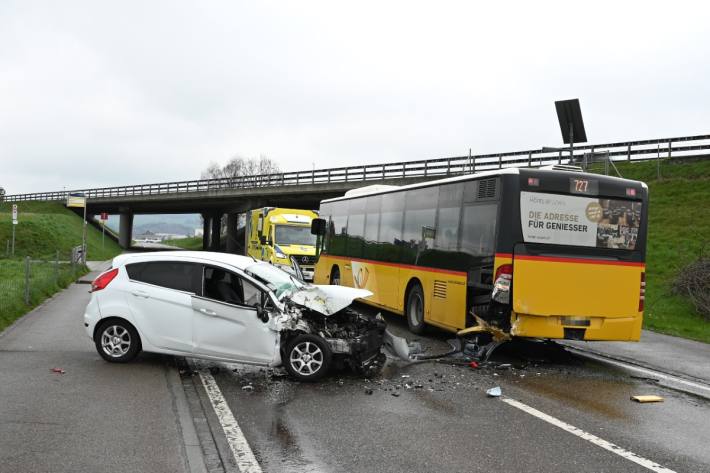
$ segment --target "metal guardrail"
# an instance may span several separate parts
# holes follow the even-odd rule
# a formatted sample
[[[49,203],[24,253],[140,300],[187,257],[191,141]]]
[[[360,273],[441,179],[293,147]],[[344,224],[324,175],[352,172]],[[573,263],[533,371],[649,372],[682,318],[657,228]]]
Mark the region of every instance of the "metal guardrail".
[[[206,192],[230,189],[241,189],[366,181],[378,181],[387,179],[408,178],[435,176],[442,177],[508,167],[533,167],[571,162],[568,148],[550,152],[537,149],[521,151],[381,164],[368,165],[239,177],[235,178],[208,179],[86,189],[80,189],[52,192],[6,195],[4,201],[11,202],[37,200],[63,200],[71,193],[84,193],[88,199],[133,196],[142,196],[194,192]],[[710,135],[692,136],[578,146],[574,147],[572,161],[580,162],[586,154],[604,152],[612,161],[629,161],[700,156],[710,155]]]

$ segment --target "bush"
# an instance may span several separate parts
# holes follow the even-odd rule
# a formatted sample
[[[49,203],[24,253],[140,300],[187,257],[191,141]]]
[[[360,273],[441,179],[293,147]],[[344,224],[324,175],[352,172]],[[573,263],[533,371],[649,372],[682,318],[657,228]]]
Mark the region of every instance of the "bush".
[[[687,296],[700,314],[710,321],[710,258],[702,258],[683,268],[674,282],[673,287],[673,292],[680,295]]]

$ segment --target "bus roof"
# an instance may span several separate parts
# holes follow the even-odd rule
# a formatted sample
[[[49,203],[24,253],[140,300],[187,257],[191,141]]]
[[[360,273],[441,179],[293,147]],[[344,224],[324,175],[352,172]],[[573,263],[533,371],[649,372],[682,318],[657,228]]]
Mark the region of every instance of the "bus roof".
[[[572,170],[527,168],[511,167],[474,173],[418,183],[401,186],[381,186],[373,185],[371,191],[363,187],[361,192],[340,197],[322,200],[322,204],[344,200],[349,200],[373,195],[384,194],[406,190],[471,180],[492,177],[500,175],[519,175],[520,171],[527,172],[558,174],[561,173],[576,173]],[[598,179],[604,179],[610,181],[618,181],[620,185],[625,182],[640,182],[643,188],[647,188],[646,183],[618,177],[588,173],[582,171],[575,174],[588,174],[593,175]]]

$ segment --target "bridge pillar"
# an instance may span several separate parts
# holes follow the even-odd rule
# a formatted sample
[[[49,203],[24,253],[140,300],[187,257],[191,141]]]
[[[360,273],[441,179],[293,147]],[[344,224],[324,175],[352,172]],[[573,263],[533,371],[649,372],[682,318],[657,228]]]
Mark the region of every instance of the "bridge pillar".
[[[119,235],[119,244],[121,248],[126,249],[130,248],[132,239],[133,213],[129,210],[124,210],[120,212]]]
[[[239,214],[235,213],[227,213],[227,232],[226,251],[229,253],[235,254],[239,252],[242,242],[237,241],[237,230],[238,218]]]
[[[210,226],[209,251],[220,251],[221,222],[222,213],[215,213],[210,216]]]
[[[208,250],[209,246],[210,236],[210,216],[207,214],[202,214],[203,224],[203,233],[202,250]]]

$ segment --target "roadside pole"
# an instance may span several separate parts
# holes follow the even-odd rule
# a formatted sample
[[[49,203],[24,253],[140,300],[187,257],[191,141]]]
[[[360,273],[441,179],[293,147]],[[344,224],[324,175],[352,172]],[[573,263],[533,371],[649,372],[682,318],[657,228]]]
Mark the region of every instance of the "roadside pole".
[[[17,204],[13,204],[12,209],[12,236],[11,255],[14,256],[15,254],[15,242],[16,226],[18,223],[18,211]]]
[[[86,257],[87,247],[86,243],[87,229],[87,209],[86,202],[84,202],[83,223],[82,246],[82,264],[86,265]]]
[[[26,305],[30,305],[30,257],[26,255],[25,262],[25,292],[24,297]]]

